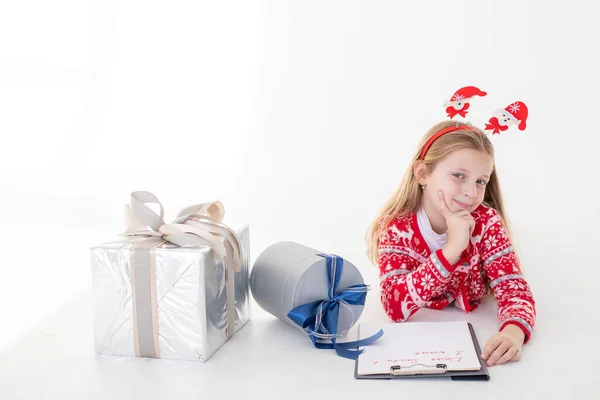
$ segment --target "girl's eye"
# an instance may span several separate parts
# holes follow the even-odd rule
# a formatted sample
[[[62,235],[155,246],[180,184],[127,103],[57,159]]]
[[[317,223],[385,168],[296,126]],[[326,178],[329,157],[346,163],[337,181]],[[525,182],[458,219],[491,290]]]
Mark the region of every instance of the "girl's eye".
[[[459,173],[453,173],[452,175],[457,178],[462,178],[463,176],[463,174]]]
[[[478,180],[477,183],[481,185],[486,185],[487,183],[486,181],[482,180]]]

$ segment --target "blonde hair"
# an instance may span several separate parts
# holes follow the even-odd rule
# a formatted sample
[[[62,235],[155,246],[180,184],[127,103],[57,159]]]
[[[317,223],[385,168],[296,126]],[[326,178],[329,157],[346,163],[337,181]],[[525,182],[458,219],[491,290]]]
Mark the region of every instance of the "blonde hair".
[[[367,253],[370,261],[377,265],[379,261],[378,247],[380,238],[387,230],[392,220],[417,211],[421,205],[422,195],[417,178],[414,173],[414,167],[417,162],[423,162],[429,171],[433,170],[439,161],[443,159],[452,152],[466,148],[486,152],[494,160],[494,152],[493,146],[486,134],[478,128],[471,126],[467,129],[458,129],[442,135],[431,144],[423,160],[419,159],[422,151],[429,139],[442,129],[455,125],[456,121],[443,121],[431,127],[422,139],[402,180],[395,192],[384,205],[370,226],[367,235]],[[503,201],[494,161],[494,166],[489,180],[486,187],[483,204],[496,210],[505,225],[509,238],[510,232],[505,217]]]

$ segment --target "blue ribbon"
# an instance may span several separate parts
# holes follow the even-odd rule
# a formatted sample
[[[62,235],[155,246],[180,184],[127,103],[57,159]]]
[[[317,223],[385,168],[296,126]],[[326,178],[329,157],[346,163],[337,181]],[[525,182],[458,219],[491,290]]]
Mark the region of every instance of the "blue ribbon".
[[[344,259],[334,254],[317,254],[326,259],[328,279],[328,299],[316,301],[298,306],[291,310],[287,316],[295,323],[307,331],[315,347],[321,349],[334,349],[339,356],[355,360],[365,349],[350,350],[362,346],[366,346],[378,340],[383,334],[382,330],[367,338],[351,342],[337,343],[336,338],[342,335],[337,333],[340,302],[351,305],[364,305],[368,288],[365,284],[354,285],[338,292],[337,288],[343,272]]]

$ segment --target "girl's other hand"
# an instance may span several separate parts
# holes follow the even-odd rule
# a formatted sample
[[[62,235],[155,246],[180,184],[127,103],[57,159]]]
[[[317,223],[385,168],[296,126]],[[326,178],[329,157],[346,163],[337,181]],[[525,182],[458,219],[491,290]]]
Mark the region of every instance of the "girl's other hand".
[[[482,358],[487,361],[488,366],[503,364],[509,361],[516,361],[520,360],[522,348],[524,342],[525,336],[524,332],[517,326],[513,324],[510,324],[505,326],[503,330],[493,335],[488,341],[482,352]]]

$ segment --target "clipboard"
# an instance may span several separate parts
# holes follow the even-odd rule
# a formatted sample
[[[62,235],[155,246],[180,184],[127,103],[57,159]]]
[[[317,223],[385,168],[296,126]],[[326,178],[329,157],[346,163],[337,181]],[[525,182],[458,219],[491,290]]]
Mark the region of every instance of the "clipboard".
[[[479,360],[480,368],[476,370],[448,370],[447,364],[443,362],[431,363],[418,363],[408,366],[391,365],[388,373],[366,374],[359,374],[359,364],[361,360],[361,355],[358,356],[355,362],[354,378],[359,379],[400,379],[423,378],[445,378],[453,380],[461,380],[490,381],[490,375],[486,363],[481,357],[481,349],[472,325],[472,324],[466,321],[477,359]],[[367,347],[364,351],[368,351]]]

